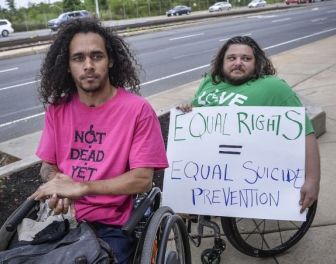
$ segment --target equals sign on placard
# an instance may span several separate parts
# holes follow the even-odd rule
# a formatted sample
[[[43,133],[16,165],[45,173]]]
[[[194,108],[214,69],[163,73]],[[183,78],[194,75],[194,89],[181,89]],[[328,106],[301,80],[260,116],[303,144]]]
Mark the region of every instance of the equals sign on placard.
[[[236,145],[219,145],[219,154],[227,154],[240,155],[241,153],[242,146]]]

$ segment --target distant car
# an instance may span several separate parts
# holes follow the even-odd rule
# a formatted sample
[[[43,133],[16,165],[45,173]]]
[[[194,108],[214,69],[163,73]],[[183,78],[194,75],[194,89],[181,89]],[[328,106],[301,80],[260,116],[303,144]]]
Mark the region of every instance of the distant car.
[[[48,21],[48,28],[49,28],[54,31],[57,31],[62,24],[67,21],[71,19],[79,19],[84,18],[91,17],[91,13],[85,10],[76,10],[78,11],[73,11],[60,14],[58,18]]]
[[[233,7],[232,6],[230,3],[226,2],[218,2],[213,5],[209,7],[209,12],[213,12],[225,10],[229,10]]]
[[[252,0],[248,5],[249,9],[250,8],[265,7],[267,4],[268,3],[264,0]]]
[[[13,33],[14,31],[13,27],[12,26],[11,22],[10,22],[6,19],[0,19],[0,33],[2,37],[8,37],[10,33]]]
[[[175,7],[167,11],[166,14],[168,17],[171,16],[181,15],[185,14],[189,15],[191,13],[192,9],[189,7],[182,5],[178,5],[180,6],[175,6]]]
[[[313,0],[285,0],[285,4],[287,5],[292,4],[309,3],[313,2],[311,1]]]

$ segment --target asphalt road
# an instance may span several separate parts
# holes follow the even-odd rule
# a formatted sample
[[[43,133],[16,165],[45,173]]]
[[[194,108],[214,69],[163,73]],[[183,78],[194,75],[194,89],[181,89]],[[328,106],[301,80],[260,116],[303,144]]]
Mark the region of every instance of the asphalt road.
[[[201,78],[202,74],[207,71],[211,60],[220,46],[229,38],[236,35],[249,35],[257,40],[270,56],[271,55],[336,34],[336,1],[329,1],[306,5],[301,7],[287,10],[231,17],[225,17],[210,19],[163,30],[159,32],[153,32],[126,38],[135,51],[144,71],[141,75],[142,87],[142,94],[146,96],[166,90]],[[38,73],[43,55],[32,55],[0,61],[0,142],[32,132],[40,130],[43,124],[43,109],[37,100],[36,88],[38,84]]]

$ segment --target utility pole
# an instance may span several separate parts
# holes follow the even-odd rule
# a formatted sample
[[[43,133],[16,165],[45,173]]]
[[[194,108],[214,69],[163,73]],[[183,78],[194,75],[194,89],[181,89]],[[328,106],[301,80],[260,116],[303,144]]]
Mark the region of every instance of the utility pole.
[[[99,7],[99,5],[98,0],[95,0],[96,12],[97,18],[100,18]]]

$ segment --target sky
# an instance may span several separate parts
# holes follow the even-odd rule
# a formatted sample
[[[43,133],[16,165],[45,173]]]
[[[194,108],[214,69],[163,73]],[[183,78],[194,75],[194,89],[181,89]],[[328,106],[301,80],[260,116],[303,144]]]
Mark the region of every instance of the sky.
[[[27,7],[29,3],[36,4],[43,2],[41,3],[52,3],[60,0],[15,0],[15,2],[16,8]],[[1,8],[7,8],[6,0],[0,0],[0,4]]]

